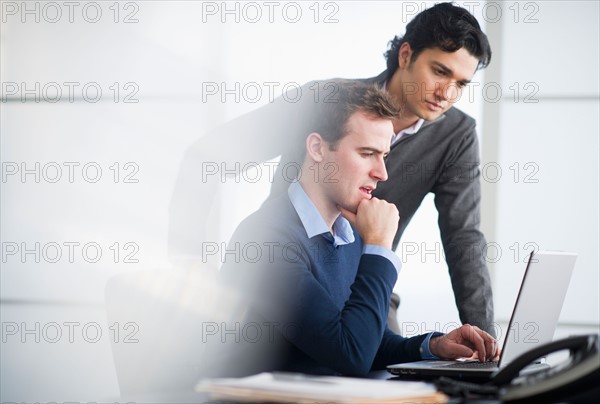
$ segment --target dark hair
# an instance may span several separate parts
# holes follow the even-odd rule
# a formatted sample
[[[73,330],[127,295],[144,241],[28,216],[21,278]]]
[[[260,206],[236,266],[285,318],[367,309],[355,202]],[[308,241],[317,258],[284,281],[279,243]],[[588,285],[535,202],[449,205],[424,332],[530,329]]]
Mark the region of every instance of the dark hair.
[[[316,112],[310,126],[310,132],[317,132],[329,145],[334,150],[338,143],[347,133],[347,124],[351,115],[358,111],[362,112],[374,118],[393,120],[400,114],[399,108],[395,101],[389,94],[375,86],[349,81],[342,80],[333,82],[321,83],[323,95],[328,87],[329,97],[316,105]]]
[[[440,3],[420,13],[406,25],[406,34],[402,37],[396,36],[389,43],[389,48],[384,54],[387,60],[387,75],[388,81],[398,68],[398,55],[401,45],[406,42],[410,44],[412,51],[411,63],[415,61],[419,54],[427,48],[438,48],[447,52],[454,52],[464,47],[472,56],[479,60],[478,69],[487,68],[491,59],[491,49],[487,37],[482,31],[475,17],[465,9],[450,3]]]

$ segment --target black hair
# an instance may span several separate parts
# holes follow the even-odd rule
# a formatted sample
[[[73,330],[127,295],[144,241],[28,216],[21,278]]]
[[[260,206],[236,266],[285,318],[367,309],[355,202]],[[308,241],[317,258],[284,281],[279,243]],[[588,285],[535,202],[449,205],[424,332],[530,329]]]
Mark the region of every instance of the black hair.
[[[476,18],[465,9],[450,3],[440,3],[419,13],[406,27],[406,32],[404,36],[395,36],[389,43],[389,48],[384,54],[387,60],[387,79],[390,79],[399,66],[398,59],[399,50],[403,43],[408,42],[413,52],[410,63],[414,62],[420,53],[426,49],[437,48],[447,52],[454,52],[464,47],[472,56],[480,60],[476,69],[483,69],[489,65],[491,58],[491,49],[487,37],[482,31]]]

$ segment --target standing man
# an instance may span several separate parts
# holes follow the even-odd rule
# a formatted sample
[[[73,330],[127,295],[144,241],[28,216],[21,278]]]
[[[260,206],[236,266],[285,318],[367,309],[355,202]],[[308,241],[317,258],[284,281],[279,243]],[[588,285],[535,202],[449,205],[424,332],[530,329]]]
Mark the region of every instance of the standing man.
[[[478,69],[486,67],[490,63],[491,51],[487,38],[476,20],[466,9],[443,2],[420,13],[407,25],[405,36],[393,38],[386,54],[388,69],[376,77],[357,81],[377,85],[387,91],[401,106],[401,114],[393,121],[394,135],[386,164],[389,180],[374,191],[373,195],[396,205],[400,215],[400,222],[391,247],[396,248],[405,229],[427,193],[433,193],[439,216],[439,228],[461,322],[478,326],[494,335],[492,293],[489,274],[483,253],[486,242],[480,230],[480,191],[478,142],[473,119],[452,106]],[[272,103],[236,119],[210,132],[190,148],[184,160],[170,207],[171,216],[169,245],[171,257],[196,257],[202,260],[202,242],[216,240],[206,225],[207,213],[214,202],[215,190],[223,179],[223,175],[213,175],[213,168],[240,169],[281,156],[279,168],[274,176],[271,197],[282,194],[290,184],[289,167],[302,161],[303,151],[294,146],[307,132],[307,117],[314,113],[318,106],[335,98],[336,80],[308,83],[299,91],[300,96],[278,98]],[[389,328],[399,332],[393,309]],[[397,308],[398,298],[392,295],[392,309]]]
[[[433,333],[407,338],[392,333],[386,325],[389,300],[401,263],[391,249],[398,223],[398,211],[394,205],[372,196],[379,183],[388,179],[384,158],[389,152],[393,129],[391,121],[399,112],[390,96],[376,87],[349,82],[338,82],[336,102],[321,104],[321,111],[308,117],[310,130],[303,144],[296,145],[304,150],[299,180],[291,184],[285,193],[271,199],[242,222],[236,230],[228,247],[229,252],[250,247],[253,253],[239,255],[229,253],[220,273],[223,286],[237,291],[242,298],[240,306],[246,309],[243,329],[253,327],[252,337],[224,346],[223,353],[232,359],[224,359],[225,373],[240,372],[240,367],[248,374],[274,370],[324,374],[363,375],[394,363],[423,359],[468,357],[476,353],[481,361],[497,359],[498,349],[493,337],[476,327],[465,325],[447,334]]]

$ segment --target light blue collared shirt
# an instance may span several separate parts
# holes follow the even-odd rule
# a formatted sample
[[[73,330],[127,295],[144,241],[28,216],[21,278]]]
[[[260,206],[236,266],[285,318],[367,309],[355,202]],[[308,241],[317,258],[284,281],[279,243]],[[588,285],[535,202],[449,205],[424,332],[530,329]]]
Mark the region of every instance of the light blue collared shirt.
[[[330,230],[322,216],[312,201],[303,189],[299,182],[294,181],[288,189],[288,195],[293,206],[299,216],[308,238],[323,234],[328,238],[331,237]],[[351,243],[355,241],[353,230],[349,222],[340,214],[333,223],[333,246],[335,247]],[[398,256],[392,251],[385,247],[377,245],[368,244],[363,246],[363,254],[367,254],[380,255],[392,262],[398,272],[401,268],[401,262]]]
[[[354,232],[349,222],[340,214],[333,223],[333,237],[330,230],[322,216],[310,198],[306,193],[298,181],[294,181],[288,189],[288,195],[291,202],[300,219],[305,230],[308,238],[323,234],[332,242],[334,247],[352,243],[355,241]],[[391,250],[382,246],[369,244],[363,246],[363,254],[370,254],[382,256],[392,262],[398,272],[401,268],[401,262],[398,256]],[[429,350],[429,343],[433,334],[431,332],[420,345],[420,352],[422,359],[439,359]]]

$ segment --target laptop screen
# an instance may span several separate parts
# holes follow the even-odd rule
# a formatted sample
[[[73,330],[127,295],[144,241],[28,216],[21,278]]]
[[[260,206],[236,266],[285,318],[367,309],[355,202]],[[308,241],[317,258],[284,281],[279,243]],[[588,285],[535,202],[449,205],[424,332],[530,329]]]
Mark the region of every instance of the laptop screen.
[[[537,252],[533,251],[530,256],[509,323],[503,345],[499,366],[504,367],[517,357],[538,345],[552,341],[555,330],[576,260],[577,254],[562,252]]]

